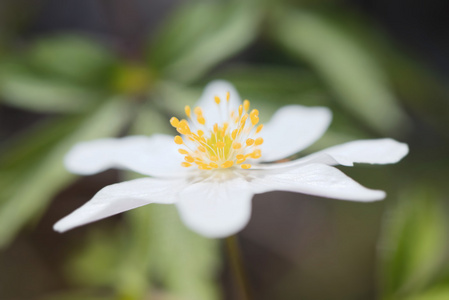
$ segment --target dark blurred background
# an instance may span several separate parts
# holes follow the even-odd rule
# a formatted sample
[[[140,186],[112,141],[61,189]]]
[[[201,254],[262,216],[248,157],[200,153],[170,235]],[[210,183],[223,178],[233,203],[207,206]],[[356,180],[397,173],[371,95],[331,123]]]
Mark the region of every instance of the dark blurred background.
[[[223,78],[235,84],[241,95],[256,103],[266,121],[274,110],[288,103],[330,106],[335,116],[328,133],[308,151],[359,138],[393,137],[410,145],[410,155],[397,165],[340,168],[365,186],[388,191],[384,202],[368,204],[331,200],[291,193],[270,193],[256,196],[253,202],[253,215],[249,224],[238,236],[253,299],[369,300],[374,299],[449,300],[448,214],[449,88],[449,2],[444,0],[418,1],[335,1],[330,0],[246,1],[0,0],[0,300],[23,299],[241,299],[223,242],[202,238],[184,228],[173,208],[151,205],[62,234],[54,233],[51,227],[58,220],[84,203],[102,187],[136,175],[112,170],[83,178],[70,175],[62,166],[63,155],[77,142],[101,137],[170,132],[168,117],[178,114],[186,103],[194,103],[206,83],[214,79]]]

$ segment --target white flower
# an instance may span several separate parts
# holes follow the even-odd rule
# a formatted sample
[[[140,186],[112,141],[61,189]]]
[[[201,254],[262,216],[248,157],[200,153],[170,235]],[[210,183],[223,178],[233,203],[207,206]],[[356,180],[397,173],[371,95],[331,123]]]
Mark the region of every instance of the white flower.
[[[182,136],[171,137],[167,135],[133,136],[117,139],[104,139],[80,143],[69,152],[65,161],[68,171],[84,175],[94,174],[113,167],[127,169],[149,176],[108,186],[99,191],[90,201],[55,224],[54,230],[61,232],[141,206],[152,203],[175,204],[184,223],[193,230],[207,237],[225,237],[240,231],[249,221],[251,210],[252,195],[276,190],[302,193],[324,197],[365,202],[384,199],[385,195],[383,191],[367,189],[354,181],[332,166],[337,165],[351,166],[355,163],[384,164],[397,162],[408,153],[408,145],[389,139],[365,140],[356,141],[329,148],[293,161],[265,163],[280,160],[305,148],[322,136],[331,121],[331,113],[327,108],[292,105],[281,108],[263,128],[259,125],[258,111],[249,109],[249,101],[245,100],[242,105],[238,94],[231,84],[221,81],[214,81],[207,86],[197,106],[193,111],[187,105],[186,110],[187,120],[172,118],[170,122]]]

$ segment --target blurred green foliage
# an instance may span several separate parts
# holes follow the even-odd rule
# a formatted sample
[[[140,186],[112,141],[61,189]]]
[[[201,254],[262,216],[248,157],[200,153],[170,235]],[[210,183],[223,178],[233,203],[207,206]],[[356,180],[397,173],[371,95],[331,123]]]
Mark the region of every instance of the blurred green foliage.
[[[53,196],[75,181],[76,177],[64,170],[63,161],[64,154],[79,141],[128,134],[170,133],[168,118],[181,113],[185,104],[193,104],[205,83],[214,78],[224,78],[234,83],[241,94],[263,108],[261,119],[265,122],[279,106],[294,103],[330,106],[335,114],[333,126],[316,147],[323,147],[356,138],[391,136],[404,140],[410,137],[411,119],[405,111],[412,111],[419,121],[431,125],[435,135],[447,132],[447,123],[449,90],[427,70],[402,54],[388,39],[368,25],[366,20],[336,8],[333,15],[309,4],[307,8],[274,1],[234,1],[224,2],[192,1],[184,4],[164,23],[156,37],[147,43],[142,59],[132,60],[123,56],[111,42],[80,34],[64,33],[37,37],[20,49],[2,48],[0,35],[0,103],[47,116],[35,127],[1,143],[0,170],[0,247],[6,248],[23,228],[30,229],[46,210]],[[173,207],[151,205],[125,214],[120,227],[112,226],[89,232],[72,253],[65,254],[68,262],[64,268],[70,292],[51,295],[44,299],[141,299],[152,296],[156,299],[220,299],[218,276],[221,264],[219,243],[198,236],[183,227]],[[411,183],[401,190],[392,184],[392,194],[398,194],[398,200],[388,205],[379,252],[381,299],[436,300],[449,298],[449,265],[447,259],[447,210],[442,204],[445,194],[443,188]],[[253,51],[264,58],[261,62],[246,62],[241,57],[246,51]],[[424,162],[417,158],[404,169],[416,168]],[[396,175],[393,170],[387,177],[393,181]],[[441,152],[449,150],[446,141]],[[426,99],[436,99],[430,106]],[[106,293],[94,292],[105,289]]]

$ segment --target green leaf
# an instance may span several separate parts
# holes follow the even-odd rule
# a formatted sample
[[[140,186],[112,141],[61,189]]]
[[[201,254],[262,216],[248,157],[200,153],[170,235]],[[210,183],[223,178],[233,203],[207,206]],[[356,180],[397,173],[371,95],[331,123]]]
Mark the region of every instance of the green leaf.
[[[197,2],[198,3],[184,7],[160,33],[160,38],[154,42],[149,59],[151,64],[168,78],[182,81],[191,82],[197,79],[219,63],[237,53],[249,45],[256,37],[260,20],[260,10],[244,2],[214,3]]]
[[[41,112],[72,112],[85,110],[94,103],[100,96],[92,90],[69,83],[56,80],[51,80],[42,78],[29,74],[24,74],[21,72],[15,72],[4,67],[0,75],[0,94],[6,104],[20,108]]]
[[[136,135],[146,135],[148,136],[152,134],[170,134],[174,135],[175,132],[169,121],[172,116],[166,115],[162,115],[155,107],[148,105],[144,105],[140,107],[139,112],[132,125],[130,130],[131,134]]]
[[[404,128],[408,122],[408,118],[398,105],[394,96],[388,85],[388,81],[383,70],[379,68],[374,58],[367,53],[355,40],[318,14],[310,11],[295,11],[290,9],[283,11],[276,16],[271,23],[272,36],[274,40],[287,49],[293,55],[311,66],[334,92],[341,104],[361,120],[382,134],[391,134]]]
[[[447,248],[448,237],[446,217],[444,210],[439,202],[441,196],[430,186],[417,186],[408,190],[399,198],[399,202],[394,212],[389,215],[383,231],[382,253],[384,293],[387,299],[395,299],[399,296],[412,295],[424,289],[436,276],[439,272],[444,259]]]
[[[111,70],[116,62],[116,59],[109,49],[99,44],[92,39],[78,35],[59,34],[51,36],[38,40],[29,50],[26,54],[26,58],[31,65],[45,74],[51,75],[57,78],[62,77],[70,81],[91,85],[95,85],[102,82],[108,77]]]
[[[407,298],[405,299],[408,300],[445,300],[449,299],[449,288],[435,288],[426,291],[417,295]]]
[[[71,257],[63,267],[67,278],[70,282],[78,286],[97,287],[102,287],[111,285],[115,282],[122,248],[120,246],[122,236],[115,230],[107,230],[102,228],[89,231],[87,237],[81,245],[76,245]]]
[[[75,130],[67,132],[53,145],[47,149],[30,144],[30,147],[45,150],[43,154],[39,152],[26,154],[30,156],[24,163],[29,163],[29,168],[24,165],[18,167],[24,170],[12,185],[14,189],[10,197],[4,200],[0,207],[0,247],[5,246],[14,236],[17,231],[45,208],[54,194],[73,180],[75,176],[70,174],[63,166],[63,157],[71,147],[79,141],[114,135],[118,133],[128,119],[127,109],[128,104],[120,99],[110,101],[94,111],[79,123]],[[23,150],[11,148],[8,156],[13,157],[13,152],[23,153]],[[26,143],[20,147],[27,147]],[[32,144],[36,139],[31,139]]]

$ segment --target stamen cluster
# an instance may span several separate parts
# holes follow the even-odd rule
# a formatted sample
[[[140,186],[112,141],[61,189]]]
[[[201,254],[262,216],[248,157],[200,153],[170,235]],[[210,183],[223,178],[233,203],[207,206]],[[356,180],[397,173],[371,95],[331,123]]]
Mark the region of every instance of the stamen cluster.
[[[256,109],[249,111],[250,103],[247,99],[238,107],[238,111],[230,110],[229,105],[230,94],[227,91],[226,98],[225,114],[228,120],[220,123],[213,123],[212,128],[207,126],[212,123],[207,122],[202,110],[200,107],[195,107],[192,114],[190,106],[185,106],[185,113],[189,121],[184,119],[180,120],[175,117],[170,118],[170,124],[182,135],[177,135],[174,139],[175,143],[184,146],[177,151],[183,155],[185,161],[180,164],[184,167],[191,167],[195,165],[201,170],[224,169],[237,165],[244,169],[251,169],[251,164],[245,163],[247,159],[256,159],[261,157],[261,151],[259,147],[263,142],[263,138],[258,136],[263,127],[263,124],[257,125],[259,122],[259,111]],[[220,97],[216,96],[213,99],[218,106],[221,114],[223,110]]]

